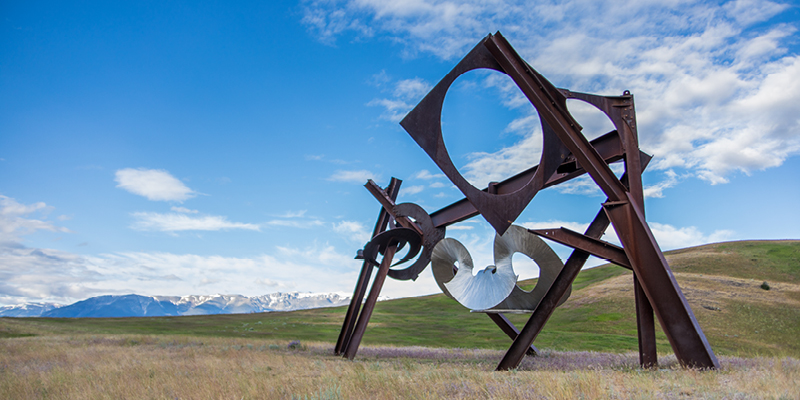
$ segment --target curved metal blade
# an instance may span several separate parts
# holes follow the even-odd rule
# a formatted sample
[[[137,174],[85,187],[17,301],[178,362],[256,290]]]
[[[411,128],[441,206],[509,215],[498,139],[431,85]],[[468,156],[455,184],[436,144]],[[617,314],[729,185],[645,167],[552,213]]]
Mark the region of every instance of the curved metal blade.
[[[409,253],[418,253],[421,246],[422,238],[417,234],[415,230],[408,228],[395,228],[383,232],[374,237],[371,241],[366,244],[362,253],[365,260],[375,265],[380,264],[376,260],[378,253],[384,254],[387,247],[393,244],[398,244],[398,247],[402,247],[405,243],[409,243],[411,246]]]

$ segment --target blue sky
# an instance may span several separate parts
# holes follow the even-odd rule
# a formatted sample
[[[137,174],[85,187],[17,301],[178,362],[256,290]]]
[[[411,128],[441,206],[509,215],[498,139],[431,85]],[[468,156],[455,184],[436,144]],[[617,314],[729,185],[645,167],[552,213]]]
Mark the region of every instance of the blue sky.
[[[645,175],[647,217],[663,250],[725,240],[800,238],[799,184],[800,160],[800,10],[794,2],[748,0],[713,2],[671,0],[599,2],[582,0],[556,2],[323,0],[294,2],[64,2],[2,1],[0,45],[0,304],[45,301],[65,303],[103,294],[181,295],[214,293],[256,295],[278,291],[351,292],[360,264],[352,256],[366,242],[379,206],[362,186],[368,177],[385,186],[392,175],[404,180],[400,201],[414,201],[430,212],[462,198],[397,123],[484,35],[500,30],[524,58],[555,85],[577,91],[616,95],[627,89],[635,95],[641,148],[655,156]],[[537,163],[541,142],[534,111],[504,75],[477,71],[461,77],[448,94],[442,116],[445,142],[458,168],[475,186],[507,177]],[[587,178],[539,193],[516,223],[531,227],[586,226],[604,199]],[[492,229],[478,217],[448,229],[448,235],[464,242],[479,266],[491,264]],[[428,270],[415,282],[388,282],[383,294],[405,296],[439,292]],[[607,132],[609,124],[588,108],[568,103],[589,138]],[[522,278],[536,276],[536,266],[515,257],[515,269]]]

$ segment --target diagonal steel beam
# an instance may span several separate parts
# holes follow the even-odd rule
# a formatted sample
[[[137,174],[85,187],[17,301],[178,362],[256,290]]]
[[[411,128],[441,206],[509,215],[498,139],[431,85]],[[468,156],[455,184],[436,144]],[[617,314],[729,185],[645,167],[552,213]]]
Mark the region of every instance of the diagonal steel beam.
[[[513,340],[515,340],[519,334],[519,330],[514,325],[503,313],[486,313],[487,316],[508,336]],[[537,355],[539,351],[532,343],[526,351],[526,355]]]
[[[368,190],[378,201],[386,212],[394,218],[401,226],[415,230],[420,236],[423,236],[423,231],[418,225],[406,217],[394,215],[395,199],[390,197],[384,190],[373,181],[369,179],[365,186]]]
[[[357,322],[351,338],[344,351],[344,356],[350,360],[354,359],[364,335],[370,318],[373,312],[393,258],[398,246],[394,244],[387,247],[384,256],[377,272],[368,296]]]
[[[719,363],[672,273],[670,268],[659,248],[651,231],[634,199],[628,198],[628,202],[606,202],[604,208],[616,231],[643,291],[648,299],[680,363],[685,366],[700,368],[719,368]]]
[[[640,366],[643,368],[652,368],[657,367],[657,351],[655,337],[654,312],[652,306],[646,296],[638,279],[634,273],[633,280],[637,322],[637,328],[639,348],[639,354]]]
[[[334,351],[335,355],[341,355],[344,351],[350,341],[351,335],[356,322],[356,316],[358,315],[369,281],[373,265],[369,262],[365,260],[362,264],[362,268],[357,281],[352,298],[347,310],[343,324]],[[384,208],[381,208],[373,231],[373,237],[386,230],[390,217]],[[385,190],[390,199],[396,199],[399,193],[400,186],[402,181],[393,177]]]
[[[556,229],[542,229],[540,230],[530,229],[529,232],[551,240],[564,245],[580,250],[628,269],[632,269],[624,249],[611,243],[592,237],[587,236],[563,227]]]

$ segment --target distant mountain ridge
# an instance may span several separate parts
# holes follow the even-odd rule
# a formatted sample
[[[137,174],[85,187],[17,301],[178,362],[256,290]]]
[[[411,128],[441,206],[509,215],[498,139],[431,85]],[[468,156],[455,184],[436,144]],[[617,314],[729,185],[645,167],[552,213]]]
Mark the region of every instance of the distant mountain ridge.
[[[51,303],[34,303],[0,307],[0,316],[17,317],[93,318],[112,317],[136,317],[255,313],[259,312],[284,311],[339,306],[348,304],[350,297],[342,293],[325,293],[280,292],[259,296],[249,297],[238,295],[220,295],[160,296],[143,296],[134,294],[97,296],[68,305],[62,305]]]
[[[0,306],[0,316],[9,317],[34,317],[39,316],[46,312],[62,306],[62,304],[52,303],[28,303],[24,304],[7,306]]]

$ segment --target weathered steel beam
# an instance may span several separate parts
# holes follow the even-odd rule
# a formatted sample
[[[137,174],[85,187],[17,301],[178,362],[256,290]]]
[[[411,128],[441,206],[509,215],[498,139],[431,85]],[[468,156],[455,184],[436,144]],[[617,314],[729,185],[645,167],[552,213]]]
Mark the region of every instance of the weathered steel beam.
[[[519,330],[513,324],[503,313],[486,313],[487,316],[505,333],[513,340],[515,340],[519,334]],[[532,343],[526,351],[526,355],[536,355],[539,351]]]
[[[642,214],[631,195],[627,194],[628,198],[623,202],[609,202],[604,204],[604,208],[616,231],[636,275],[680,363],[685,366],[699,368],[719,368],[719,363],[672,273],[672,272]]]
[[[379,202],[387,213],[388,213],[402,226],[407,228],[414,229],[420,236],[424,235],[422,229],[415,223],[406,217],[395,215],[394,211],[395,203],[395,199],[391,198],[382,188],[373,181],[369,179],[365,186],[368,190]]]
[[[344,350],[344,356],[350,360],[354,359],[364,335],[370,318],[389,270],[393,258],[397,248],[396,243],[387,247],[383,258],[375,277],[367,299],[363,307],[352,335],[349,342]]]
[[[345,317],[334,351],[336,355],[341,355],[344,351],[350,341],[351,335],[356,322],[356,316],[358,315],[369,281],[373,265],[366,260],[362,263],[362,267],[347,311]],[[386,230],[390,216],[382,206],[379,212],[373,232],[372,237],[373,237]],[[386,189],[387,194],[392,200],[397,198],[402,181],[393,177]]]
[[[639,348],[639,360],[642,368],[653,368],[657,366],[657,352],[655,336],[654,315],[653,309],[643,290],[635,274],[633,280],[637,322],[637,328]]]
[[[628,269],[632,269],[624,250],[620,247],[605,241],[578,233],[567,228],[562,227],[557,229],[530,229],[529,232],[573,248],[587,252],[594,256],[608,261]]]

